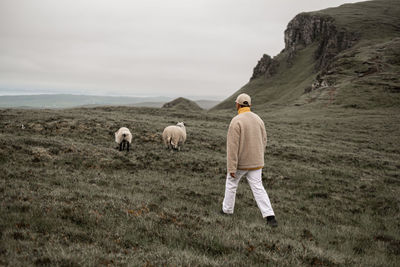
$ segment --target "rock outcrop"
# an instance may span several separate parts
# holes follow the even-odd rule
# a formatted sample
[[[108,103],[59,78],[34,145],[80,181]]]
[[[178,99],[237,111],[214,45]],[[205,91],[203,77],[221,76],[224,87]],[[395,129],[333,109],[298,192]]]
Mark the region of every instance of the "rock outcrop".
[[[275,74],[277,72],[278,62],[270,57],[269,55],[264,54],[263,56],[258,62],[256,66],[253,70],[253,74],[250,80],[263,76],[266,78],[268,78]]]
[[[340,52],[351,47],[357,42],[358,38],[357,33],[348,32],[344,29],[338,29],[332,16],[306,13],[301,13],[290,21],[285,32],[285,47],[284,51],[288,53],[288,62],[291,63],[295,56],[297,51],[315,42],[318,42],[318,47],[314,55],[316,62],[315,69],[319,70],[327,67],[333,58]]]
[[[317,48],[314,55],[315,63],[315,70],[318,71],[322,69],[326,69],[336,55],[342,51],[352,47],[358,39],[357,33],[348,32],[344,29],[339,29],[336,25],[333,17],[326,15],[307,13],[301,13],[291,20],[288,25],[284,35],[285,41],[285,49],[283,50],[287,55],[287,60],[290,66],[292,64],[297,52],[305,47],[317,42]],[[280,62],[265,54],[258,62],[256,66],[253,70],[253,74],[250,80],[263,76],[268,78],[276,74]]]

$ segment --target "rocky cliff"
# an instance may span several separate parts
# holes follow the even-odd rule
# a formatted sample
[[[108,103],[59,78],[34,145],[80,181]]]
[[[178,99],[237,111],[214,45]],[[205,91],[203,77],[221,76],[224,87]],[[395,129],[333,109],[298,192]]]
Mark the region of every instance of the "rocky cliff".
[[[322,103],[326,106],[332,104],[348,107],[366,108],[395,106],[400,103],[400,79],[400,68],[397,50],[400,44],[400,0],[376,0],[343,5],[338,7],[312,12],[298,14],[289,22],[284,34],[285,46],[281,53],[272,58],[264,54],[255,67],[249,82],[213,109],[221,109],[230,108],[232,103],[238,94],[247,93],[253,97],[253,105],[261,106],[282,105],[303,105],[311,103]]]
[[[264,54],[263,56],[258,62],[256,66],[253,70],[253,74],[250,80],[252,80],[260,77],[263,76],[266,78],[268,78],[275,74],[276,74],[278,65],[279,65],[279,62],[273,59],[268,55]]]
[[[359,37],[357,33],[348,31],[344,28],[340,28],[336,25],[333,17],[327,15],[306,13],[301,13],[290,21],[284,34],[285,47],[282,53],[286,53],[287,62],[292,65],[295,57],[299,50],[303,49],[308,46],[315,43],[317,44],[317,48],[314,54],[316,72],[327,67],[332,60],[338,53],[351,47],[358,41]],[[269,55],[264,54],[253,70],[252,76],[250,80],[261,77],[268,78],[277,73],[277,69],[279,65],[279,61],[270,57]]]
[[[316,42],[318,47],[313,55],[316,61],[315,69],[318,70],[322,68],[326,68],[333,58],[340,52],[353,46],[358,41],[358,34],[347,30],[338,28],[333,17],[325,15],[321,15],[306,13],[301,13],[291,20],[288,25],[284,35],[285,43],[285,47],[284,51],[288,53],[288,60],[291,64],[298,50],[303,48]]]

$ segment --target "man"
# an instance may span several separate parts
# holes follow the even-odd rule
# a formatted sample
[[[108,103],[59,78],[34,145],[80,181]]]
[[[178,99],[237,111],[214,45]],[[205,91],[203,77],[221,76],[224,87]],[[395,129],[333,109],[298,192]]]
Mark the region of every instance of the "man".
[[[239,114],[233,118],[230,124],[227,136],[227,175],[225,193],[222,210],[223,214],[233,214],[234,210],[235,198],[238,185],[241,177],[246,176],[258,206],[263,216],[267,220],[267,224],[273,227],[277,227],[277,222],[267,193],[263,186],[261,178],[262,173],[262,169],[264,165],[264,154],[267,141],[267,136],[264,124],[260,117],[254,113],[250,111],[251,103],[251,99],[249,95],[245,94],[240,94],[236,100],[236,108]]]

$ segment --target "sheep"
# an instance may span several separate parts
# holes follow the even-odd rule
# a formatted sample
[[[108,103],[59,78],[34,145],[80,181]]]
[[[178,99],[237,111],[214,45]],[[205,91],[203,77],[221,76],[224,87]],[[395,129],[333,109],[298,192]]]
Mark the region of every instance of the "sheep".
[[[128,153],[129,151],[130,145],[132,141],[132,135],[128,128],[124,127],[122,127],[116,132],[115,133],[115,140],[119,145],[119,151],[120,151],[124,150],[125,146],[126,146]]]
[[[186,139],[186,131],[185,126],[183,122],[178,122],[177,125],[169,126],[165,128],[162,135],[163,139],[163,141],[167,149],[177,149],[179,152]]]

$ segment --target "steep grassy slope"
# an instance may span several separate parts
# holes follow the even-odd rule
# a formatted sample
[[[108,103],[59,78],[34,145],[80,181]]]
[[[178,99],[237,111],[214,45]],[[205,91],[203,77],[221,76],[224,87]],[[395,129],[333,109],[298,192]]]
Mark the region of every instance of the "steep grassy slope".
[[[312,55],[315,50],[315,46],[311,46],[301,51],[300,51],[294,61],[293,65],[290,68],[286,60],[286,54],[282,54],[277,57],[282,60],[278,68],[277,74],[270,78],[258,77],[250,82],[233,95],[212,109],[212,110],[225,109],[229,109],[233,107],[237,95],[244,92],[249,94],[252,98],[253,104],[258,106],[268,103],[269,106],[282,105],[292,102],[300,97],[304,93],[304,89],[311,84],[315,75],[313,72],[313,60]]]
[[[354,4],[345,4],[337,8],[331,8],[315,12],[311,12],[311,14],[322,14],[333,17],[338,27],[350,32],[354,32],[359,34],[361,43],[366,42],[380,42],[389,40],[395,36],[399,36],[400,32],[400,5],[398,0],[375,0],[373,1],[367,1]]]
[[[299,14],[289,24],[285,34],[286,48],[272,60],[274,68],[261,69],[266,73],[259,72],[260,61],[254,71],[258,75],[237,92],[214,108],[214,110],[229,108],[238,94],[244,92],[249,93],[254,99],[254,104],[263,105],[303,105],[311,102],[319,104],[335,104],[349,107],[372,108],[379,106],[391,106],[400,104],[400,59],[399,54],[400,26],[400,2],[391,0],[377,0],[343,5],[337,8],[332,8],[320,11]]]
[[[357,47],[343,53],[330,65],[330,69],[319,77],[320,80],[330,81],[332,85],[314,90],[309,93],[305,94],[299,99],[298,103],[307,103],[311,102],[335,104],[347,107],[367,109],[372,109],[378,107],[395,107],[400,105],[400,38],[393,38],[392,40],[373,45]]]
[[[302,265],[332,266],[339,265],[380,266],[395,266],[400,261],[400,197],[399,166],[400,158],[400,113],[398,109],[357,110],[329,106],[319,110],[307,105],[258,112],[266,124],[269,140],[263,178],[280,224],[277,229],[270,229],[263,220],[245,180],[241,182],[237,195],[235,214],[231,218],[219,215],[225,187],[225,140],[227,127],[234,111],[210,113],[160,109],[120,107],[90,108],[63,110],[0,110],[0,265],[13,266],[29,265],[44,266],[112,266],[207,265],[211,266]],[[160,141],[163,127],[180,120],[188,122],[188,138],[182,152],[165,151]],[[121,126],[129,126],[134,136],[132,149],[129,153],[117,151],[112,133]]]

